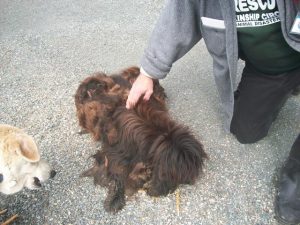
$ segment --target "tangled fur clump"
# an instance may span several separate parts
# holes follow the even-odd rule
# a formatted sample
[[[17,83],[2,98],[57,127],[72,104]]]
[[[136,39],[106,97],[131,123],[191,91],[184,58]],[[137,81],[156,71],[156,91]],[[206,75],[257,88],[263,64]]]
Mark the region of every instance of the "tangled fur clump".
[[[108,194],[103,207],[110,212],[115,212],[123,208],[125,204],[125,195],[132,195],[142,188],[151,196],[164,196],[174,191],[181,184],[193,184],[202,171],[204,161],[207,157],[202,145],[195,137],[188,128],[171,119],[165,103],[166,96],[164,90],[160,85],[158,81],[154,81],[154,90],[153,94],[148,102],[139,101],[133,109],[126,109],[125,104],[131,87],[139,72],[139,68],[132,67],[115,74],[108,76],[103,73],[98,73],[84,79],[76,91],[75,102],[79,124],[86,132],[91,133],[94,139],[102,142],[102,150],[97,152],[94,156],[95,160],[94,166],[81,175],[94,177],[94,183],[108,188]]]

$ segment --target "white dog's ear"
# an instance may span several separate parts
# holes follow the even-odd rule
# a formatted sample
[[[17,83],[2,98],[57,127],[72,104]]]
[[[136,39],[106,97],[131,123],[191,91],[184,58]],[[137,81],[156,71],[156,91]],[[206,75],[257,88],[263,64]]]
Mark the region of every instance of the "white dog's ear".
[[[17,154],[21,155],[26,161],[33,162],[38,162],[40,159],[40,155],[37,147],[32,137],[28,135],[24,134],[17,134],[17,139],[19,143],[20,147],[17,151]]]

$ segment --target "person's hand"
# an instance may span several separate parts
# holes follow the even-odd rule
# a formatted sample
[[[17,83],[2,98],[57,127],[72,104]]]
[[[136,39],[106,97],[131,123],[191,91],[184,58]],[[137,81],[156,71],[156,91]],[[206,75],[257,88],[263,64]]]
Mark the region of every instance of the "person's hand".
[[[142,96],[143,96],[143,100],[148,101],[153,92],[153,79],[147,76],[142,73],[141,72],[133,84],[128,97],[126,104],[126,108],[129,109],[133,108],[136,104],[140,98]]]

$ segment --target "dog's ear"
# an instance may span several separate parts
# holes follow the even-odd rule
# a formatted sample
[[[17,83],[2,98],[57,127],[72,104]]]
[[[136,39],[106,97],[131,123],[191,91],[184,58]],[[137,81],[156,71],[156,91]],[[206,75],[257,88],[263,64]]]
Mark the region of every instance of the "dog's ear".
[[[80,174],[80,177],[92,177],[96,174],[97,174],[98,167],[99,167],[98,165],[94,165],[93,167],[85,171]]]
[[[18,154],[23,157],[26,161],[33,162],[38,162],[40,159],[40,155],[37,147],[32,137],[28,135],[24,134],[18,134],[17,133],[16,138],[19,144],[19,148],[17,150],[17,154]]]

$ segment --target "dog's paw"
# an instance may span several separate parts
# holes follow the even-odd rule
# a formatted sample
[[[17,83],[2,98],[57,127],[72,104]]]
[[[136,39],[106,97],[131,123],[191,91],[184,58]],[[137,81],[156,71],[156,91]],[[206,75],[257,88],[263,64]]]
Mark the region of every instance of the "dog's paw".
[[[176,190],[177,186],[178,185],[171,185],[166,182],[159,182],[161,183],[156,183],[154,184],[150,183],[146,191],[149,196],[155,197],[162,196],[166,196],[171,193],[172,193]]]
[[[146,190],[147,195],[154,197],[165,196],[170,192],[167,192],[163,193],[158,190],[154,188],[150,188]]]
[[[112,213],[116,213],[120,210],[125,206],[125,198],[122,196],[115,196],[112,198],[106,198],[105,202],[104,203],[104,208],[107,212]]]

